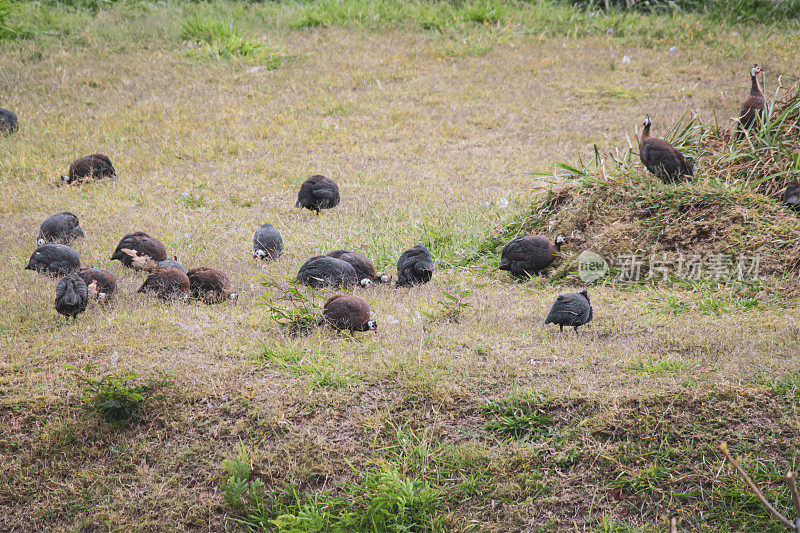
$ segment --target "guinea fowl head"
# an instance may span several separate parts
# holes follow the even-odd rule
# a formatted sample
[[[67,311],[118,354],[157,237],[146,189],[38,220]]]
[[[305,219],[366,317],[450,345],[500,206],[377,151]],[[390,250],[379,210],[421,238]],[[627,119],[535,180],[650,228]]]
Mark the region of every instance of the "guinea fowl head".
[[[562,246],[566,241],[567,240],[565,236],[563,235],[558,235],[555,239],[555,244],[557,251],[560,251]]]
[[[764,69],[757,64],[754,64],[754,65],[750,72],[751,77],[755,77],[760,73],[765,71],[765,69]]]
[[[238,299],[238,293],[234,292],[233,292],[228,295],[228,299],[232,301],[237,301]]]
[[[46,241],[43,237],[39,237],[36,242],[37,242],[37,245],[42,245],[46,243]]]
[[[583,289],[579,294],[585,297],[588,303],[590,301],[589,298],[588,291],[587,289]]]
[[[645,130],[649,130],[649,129],[651,125],[651,120],[649,116],[650,115],[646,115],[643,124]]]
[[[368,278],[364,278],[359,281],[360,285],[364,288],[368,288],[372,286],[373,284],[372,280]]]
[[[266,251],[262,249],[259,249],[254,252],[253,257],[255,259],[259,258],[258,259],[262,258],[266,255]]]
[[[377,331],[378,328],[377,323],[376,321],[371,320],[367,322],[367,327],[368,331]]]

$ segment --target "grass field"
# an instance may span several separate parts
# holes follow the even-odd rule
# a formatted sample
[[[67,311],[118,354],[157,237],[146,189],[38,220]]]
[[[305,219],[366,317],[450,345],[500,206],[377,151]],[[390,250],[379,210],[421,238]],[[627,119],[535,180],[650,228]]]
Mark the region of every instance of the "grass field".
[[[595,319],[579,336],[542,324],[555,295],[580,287],[573,276],[516,281],[497,269],[499,250],[484,252],[549,189],[557,162],[587,161],[633,138],[647,112],[659,137],[692,111],[708,122],[733,118],[749,87],[748,70],[755,61],[767,67],[767,93],[800,77],[800,25],[795,17],[760,23],[715,12],[604,13],[542,2],[411,3],[352,0],[299,3],[87,2],[83,4],[24,3],[16,5],[0,48],[0,105],[18,113],[21,131],[0,139],[0,306],[0,531],[230,531],[246,528],[304,531],[663,531],[674,516],[680,531],[781,531],[715,448],[724,439],[771,501],[792,518],[791,498],[781,478],[800,461],[800,316],[795,299],[776,289],[794,283],[796,272],[772,272],[762,285],[717,282],[624,284],[608,280],[590,287]],[[354,291],[369,302],[380,328],[376,334],[339,335],[321,328],[306,336],[290,336],[275,323],[262,297],[265,281],[285,286],[307,257],[339,248],[361,251],[392,276],[399,253],[418,242],[430,247],[438,266],[432,283],[407,290],[383,286]],[[85,265],[112,269],[120,278],[120,297],[67,323],[53,309],[55,280],[24,270],[43,218],[66,209],[77,214],[87,237],[75,243]],[[158,237],[186,267],[205,265],[225,270],[241,294],[237,304],[165,303],[135,293],[144,277],[108,260],[121,236],[137,229]],[[128,423],[109,423],[91,407],[86,384],[102,377],[128,399],[123,371],[135,373],[129,385],[166,377]],[[300,182],[317,172],[338,181],[342,204],[319,216],[292,208]],[[110,155],[119,177],[79,187],[56,187],[73,158],[98,151]],[[282,232],[287,252],[274,264],[251,260],[252,232],[267,221]],[[582,251],[575,242],[564,247],[570,255]]]

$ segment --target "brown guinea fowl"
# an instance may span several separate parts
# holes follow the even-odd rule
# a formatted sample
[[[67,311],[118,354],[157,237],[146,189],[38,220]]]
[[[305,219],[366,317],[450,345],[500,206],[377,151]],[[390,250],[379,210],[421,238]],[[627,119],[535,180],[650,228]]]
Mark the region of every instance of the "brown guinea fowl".
[[[359,284],[365,288],[377,283],[387,283],[391,280],[390,276],[382,273],[378,273],[369,257],[362,253],[339,249],[328,253],[327,256],[340,259],[352,265],[355,270],[359,280]]]
[[[639,147],[640,158],[647,170],[654,174],[662,181],[666,183],[686,180],[690,180],[693,175],[693,167],[689,165],[681,152],[664,139],[652,137],[650,133],[651,121],[647,115],[643,122],[644,128]]]
[[[83,267],[76,274],[86,283],[90,300],[105,303],[111,298],[116,291],[117,285],[116,277],[110,270],[87,267]]]
[[[109,157],[103,154],[95,153],[90,155],[82,157],[74,161],[70,166],[68,171],[68,175],[61,175],[61,182],[67,185],[107,177],[116,177],[115,170]]]
[[[141,231],[138,231],[127,235],[122,238],[110,259],[113,260],[118,260],[126,267],[136,270],[140,270],[151,271],[158,267],[160,262],[167,259],[166,247],[157,239]]]
[[[168,267],[159,267],[151,272],[141,287],[137,292],[154,295],[165,300],[179,299],[184,300],[189,298],[190,294],[190,282],[188,276],[176,268]]]
[[[187,275],[190,282],[190,288],[192,297],[196,299],[202,300],[207,303],[214,303],[229,300],[236,301],[238,297],[237,293],[232,290],[231,284],[227,275],[219,270],[207,267],[198,267],[188,271]]]
[[[64,315],[67,319],[71,318],[76,319],[77,315],[85,311],[88,301],[88,292],[86,283],[78,276],[74,274],[70,274],[60,280],[56,288],[55,307],[58,313]]]
[[[327,324],[334,328],[339,330],[362,331],[373,331],[377,330],[377,325],[375,321],[370,320],[370,309],[368,303],[363,299],[355,296],[339,294],[328,299],[324,305],[323,314],[319,321],[319,325]]]
[[[740,110],[736,138],[742,138],[747,130],[751,128],[757,123],[757,119],[763,120],[764,116],[766,101],[756,76],[765,70],[756,63],[750,71],[751,83],[751,89]]]

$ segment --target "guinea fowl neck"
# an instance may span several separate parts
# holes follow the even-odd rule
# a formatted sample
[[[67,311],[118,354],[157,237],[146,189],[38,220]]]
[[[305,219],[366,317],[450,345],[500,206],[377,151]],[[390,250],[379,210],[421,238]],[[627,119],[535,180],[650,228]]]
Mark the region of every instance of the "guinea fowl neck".
[[[641,136],[642,141],[650,137],[650,125],[648,124],[649,125],[645,125],[643,130],[642,137]]]
[[[760,96],[762,93],[758,82],[757,75],[751,75],[751,87],[750,94],[753,95]]]

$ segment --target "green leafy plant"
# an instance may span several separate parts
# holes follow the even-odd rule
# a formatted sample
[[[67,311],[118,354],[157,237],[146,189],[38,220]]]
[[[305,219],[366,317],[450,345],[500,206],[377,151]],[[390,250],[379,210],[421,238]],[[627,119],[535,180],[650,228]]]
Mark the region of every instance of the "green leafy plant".
[[[252,468],[246,447],[240,442],[236,447],[236,458],[223,461],[221,465],[228,475],[225,481],[221,486],[223,493],[223,500],[235,510],[242,510],[249,506],[258,506],[263,503],[264,483],[258,478],[252,479]]]
[[[515,390],[510,398],[497,401],[490,401],[484,408],[484,412],[492,419],[485,425],[486,429],[503,437],[524,440],[538,440],[551,436],[551,417],[546,408],[548,401],[541,397],[532,397],[520,394]]]
[[[288,287],[271,280],[265,280],[262,285],[273,292],[265,292],[261,295],[259,304],[266,307],[272,319],[283,329],[292,334],[306,334],[317,325],[321,314],[321,297],[319,291],[305,286],[293,278],[288,280]]]
[[[464,311],[472,305],[465,299],[471,295],[472,291],[457,285],[443,292],[442,296],[437,303],[437,307],[431,311],[425,312],[425,316],[432,322],[448,322],[457,323],[460,319]]]
[[[270,69],[277,68],[283,61],[285,57],[278,49],[274,49],[255,39],[246,37],[242,29],[234,22],[217,18],[208,18],[197,13],[184,21],[181,28],[181,38],[192,44],[193,48],[216,58],[244,57],[257,60]]]

